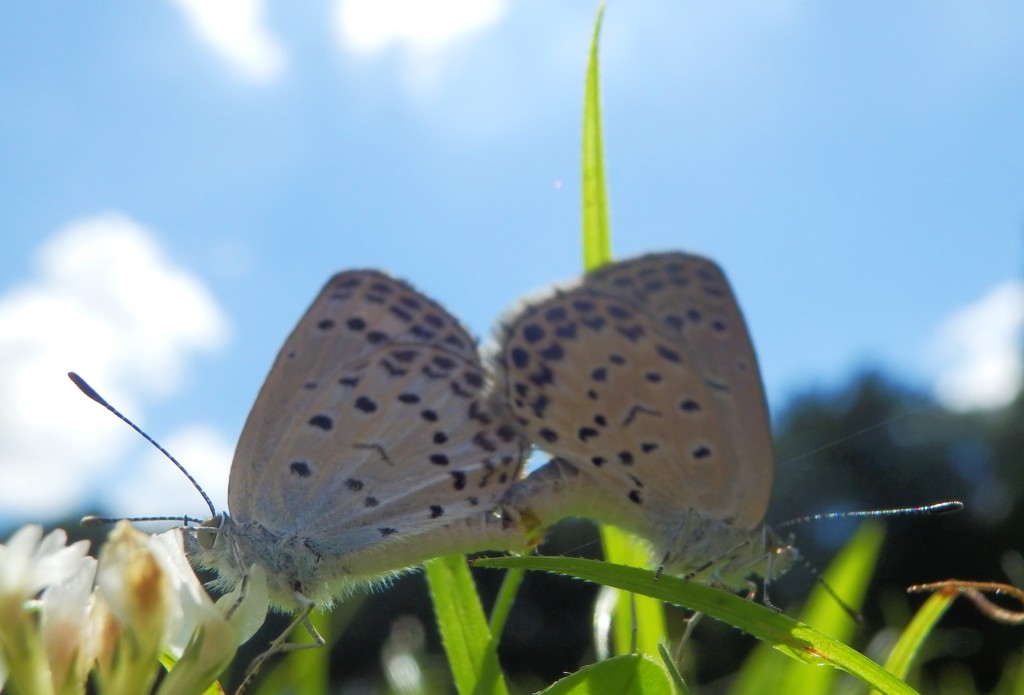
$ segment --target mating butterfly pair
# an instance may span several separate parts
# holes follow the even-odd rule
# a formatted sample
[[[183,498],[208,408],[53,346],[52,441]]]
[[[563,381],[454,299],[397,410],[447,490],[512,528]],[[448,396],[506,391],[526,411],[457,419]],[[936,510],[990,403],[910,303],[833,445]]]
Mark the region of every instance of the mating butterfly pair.
[[[356,587],[438,555],[486,550],[525,550],[532,532],[569,516],[584,516],[621,526],[651,540],[666,569],[681,575],[713,565],[711,579],[737,587],[760,566],[765,550],[756,540],[769,498],[773,469],[767,408],[753,348],[737,303],[721,270],[710,260],[682,253],[663,253],[614,264],[589,274],[577,285],[518,311],[501,328],[491,384],[474,340],[450,313],[406,284],[375,271],[344,271],[330,280],[284,344],[248,417],[231,466],[228,513],[206,523],[218,531],[190,544],[196,563],[218,570],[225,587],[239,582],[253,563],[266,569],[271,604],[288,611],[326,604]],[[557,457],[525,479],[520,475],[530,442]]]

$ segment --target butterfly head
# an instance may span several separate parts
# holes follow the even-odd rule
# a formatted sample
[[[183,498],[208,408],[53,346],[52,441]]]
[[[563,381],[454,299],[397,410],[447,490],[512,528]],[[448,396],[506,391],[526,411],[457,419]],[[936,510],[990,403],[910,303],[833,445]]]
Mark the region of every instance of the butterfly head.
[[[202,522],[195,532],[195,538],[197,543],[202,549],[209,550],[213,549],[217,538],[220,534],[220,530],[227,527],[228,519],[226,513],[221,513],[206,519]]]

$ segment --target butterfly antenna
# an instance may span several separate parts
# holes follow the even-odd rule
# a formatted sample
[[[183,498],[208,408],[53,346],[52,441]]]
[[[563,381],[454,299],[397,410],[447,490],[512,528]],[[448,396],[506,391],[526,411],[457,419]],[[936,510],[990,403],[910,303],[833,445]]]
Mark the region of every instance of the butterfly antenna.
[[[789,520],[773,527],[779,529],[814,521],[854,518],[868,518],[898,516],[939,515],[959,512],[964,508],[964,504],[956,499],[932,504],[910,507],[875,510],[867,510],[847,512],[837,512],[809,515]],[[863,615],[852,607],[838,595],[836,591],[822,578],[817,568],[801,558],[803,566],[813,575],[815,580],[840,606],[853,620],[860,624],[865,622]]]
[[[87,515],[80,520],[81,526],[97,526],[113,524],[123,520],[133,522],[142,522],[165,521],[182,522],[182,525],[188,527],[193,524],[201,525],[204,520],[184,515],[186,516],[158,516],[136,517],[109,517],[94,515]]]
[[[866,620],[863,614],[848,603],[841,597],[821,575],[818,569],[805,559],[801,558],[801,561],[804,566],[812,575],[816,583],[823,588],[828,595],[832,598],[853,621],[860,625],[864,625]]]
[[[940,515],[959,512],[964,508],[964,503],[956,499],[927,505],[890,509],[837,512],[809,515],[792,519],[775,526],[776,530],[813,521],[845,519],[850,518],[932,515]]]
[[[87,396],[105,408],[128,425],[163,454],[167,458],[184,474],[203,498],[211,512],[211,516],[216,516],[217,512],[210,498],[196,480],[180,462],[155,440],[110,404],[82,378],[74,372],[69,372],[68,376],[75,385]],[[109,523],[118,519],[107,520],[103,517],[87,516],[81,522],[87,525],[103,523]],[[143,518],[131,519],[135,521],[162,520],[174,520],[183,519],[188,521],[190,517],[149,517]]]

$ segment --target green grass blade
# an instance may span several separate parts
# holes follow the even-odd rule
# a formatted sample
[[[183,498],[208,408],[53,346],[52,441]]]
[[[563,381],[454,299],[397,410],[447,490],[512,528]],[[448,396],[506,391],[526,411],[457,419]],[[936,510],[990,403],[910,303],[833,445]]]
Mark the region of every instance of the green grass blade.
[[[604,169],[600,103],[598,50],[600,33],[605,7],[603,3],[599,9],[593,33],[587,72],[584,109],[582,157],[582,219],[584,266],[588,271],[601,266],[611,261],[609,212]]]
[[[886,667],[889,671],[902,678],[906,677],[921,647],[938,622],[957,598],[957,593],[938,591],[931,595],[918,611],[898,639],[886,661]]]
[[[734,626],[768,643],[774,648],[798,660],[819,666],[827,665],[845,671],[882,692],[894,695],[912,695],[915,691],[866,657],[844,644],[806,625],[744,598],[694,582],[666,576],[655,582],[654,572],[590,560],[556,557],[509,557],[478,560],[480,566],[507,568],[518,567],[555,572],[646,595],[695,610]]]
[[[635,648],[641,652],[652,655],[657,653],[658,647],[666,633],[666,626],[664,609],[661,601],[642,595],[631,597],[627,594],[619,594],[612,618],[612,653],[617,655],[628,654]],[[601,526],[601,536],[606,560],[611,563],[636,567],[646,567],[649,557],[649,548],[632,536],[615,527]]]
[[[525,570],[509,570],[505,574],[490,617],[489,624],[490,632],[499,642],[510,611],[519,588],[525,576]]]
[[[671,654],[665,644],[662,643],[658,645],[658,652],[661,657],[666,670],[672,680],[677,692],[681,695],[691,695],[691,691],[685,682]]]
[[[810,669],[799,663],[782,661],[768,645],[762,643],[750,656],[741,670],[730,695],[751,695],[769,692],[787,693],[797,691],[810,695],[833,693],[838,672],[831,669]],[[884,529],[881,524],[867,523],[862,525],[852,539],[837,556],[822,577],[822,581],[829,587],[853,610],[860,609],[884,539]],[[858,626],[848,612],[819,582],[806,602],[800,616],[800,621],[841,642],[849,642]]]
[[[427,561],[424,565],[427,579],[441,636],[457,690],[462,695],[507,695],[508,691],[497,657],[496,642],[492,636],[469,569],[463,556],[447,556]]]

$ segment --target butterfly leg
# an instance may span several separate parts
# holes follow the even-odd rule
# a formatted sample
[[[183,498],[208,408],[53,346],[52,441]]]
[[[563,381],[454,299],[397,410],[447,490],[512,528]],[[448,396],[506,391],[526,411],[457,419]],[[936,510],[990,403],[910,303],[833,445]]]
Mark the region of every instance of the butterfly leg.
[[[781,609],[770,601],[770,587],[776,575],[776,561],[780,566],[783,573],[799,555],[791,537],[787,542],[783,542],[772,533],[768,526],[764,525],[762,529],[762,547],[765,551],[766,558],[762,592],[762,601],[765,606],[780,613]]]
[[[257,673],[267,659],[279,653],[314,648],[320,648],[326,646],[326,642],[308,618],[315,605],[310,599],[300,594],[295,594],[296,599],[300,605],[300,610],[296,616],[286,628],[270,645],[266,650],[254,659],[247,669],[243,680],[234,695],[242,695],[251,684]],[[293,643],[287,641],[288,637],[300,624],[304,626],[315,641],[311,643]]]
[[[681,670],[684,648],[689,641],[694,630],[702,617],[703,613],[696,611],[686,620],[686,625],[682,634],[673,652],[673,661],[677,667]]]

